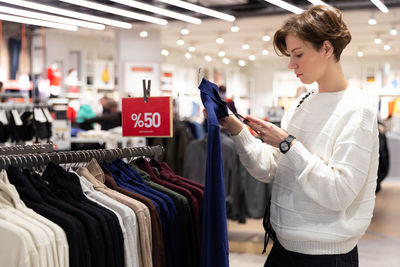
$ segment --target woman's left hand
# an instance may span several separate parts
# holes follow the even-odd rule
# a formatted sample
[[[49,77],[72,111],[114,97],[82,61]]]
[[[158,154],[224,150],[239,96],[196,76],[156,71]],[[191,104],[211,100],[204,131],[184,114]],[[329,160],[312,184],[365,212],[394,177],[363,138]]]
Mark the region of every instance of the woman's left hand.
[[[250,121],[246,124],[252,129],[261,137],[264,142],[270,145],[278,148],[280,143],[286,138],[288,137],[288,133],[284,130],[269,122],[264,121],[250,115],[245,116]]]

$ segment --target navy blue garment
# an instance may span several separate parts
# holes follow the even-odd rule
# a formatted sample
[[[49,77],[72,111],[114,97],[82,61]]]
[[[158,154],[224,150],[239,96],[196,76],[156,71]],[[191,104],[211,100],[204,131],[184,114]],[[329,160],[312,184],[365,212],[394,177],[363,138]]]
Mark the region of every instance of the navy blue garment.
[[[103,163],[106,167],[113,175],[118,186],[132,192],[140,194],[152,200],[155,205],[160,216],[163,231],[164,245],[166,252],[166,262],[168,267],[183,266],[182,261],[183,257],[179,256],[179,251],[176,240],[176,209],[173,202],[170,197],[146,185],[143,178],[134,170],[130,168],[128,170],[118,159],[112,163]]]
[[[225,198],[224,171],[221,151],[220,130],[218,119],[228,116],[228,112],[226,102],[221,99],[218,93],[218,86],[210,82],[203,78],[199,88],[201,92],[201,98],[206,110],[208,118],[208,128],[207,151],[206,171],[205,184],[203,203],[201,264],[201,267],[210,267],[214,266],[223,267],[229,267],[229,252],[227,230],[226,205]]]

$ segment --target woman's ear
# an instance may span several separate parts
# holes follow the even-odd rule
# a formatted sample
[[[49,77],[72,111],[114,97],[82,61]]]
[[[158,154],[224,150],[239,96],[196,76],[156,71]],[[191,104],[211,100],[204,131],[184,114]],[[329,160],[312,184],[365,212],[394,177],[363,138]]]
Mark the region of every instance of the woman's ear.
[[[325,55],[329,57],[333,55],[334,51],[334,48],[331,42],[327,40],[326,39],[323,43],[323,44],[322,48]]]

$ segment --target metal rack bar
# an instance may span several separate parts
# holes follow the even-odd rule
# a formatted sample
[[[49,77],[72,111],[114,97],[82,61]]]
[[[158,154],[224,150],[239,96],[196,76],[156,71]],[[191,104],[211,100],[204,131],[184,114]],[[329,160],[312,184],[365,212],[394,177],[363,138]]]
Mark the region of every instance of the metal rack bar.
[[[6,146],[0,146],[0,156],[17,155],[25,154],[46,153],[53,152],[54,150],[53,145],[52,143],[48,143],[46,144],[38,144],[26,145]]]
[[[87,150],[77,151],[59,152],[32,154],[22,154],[16,155],[0,156],[0,170],[6,168],[10,165],[19,168],[28,168],[45,166],[50,162],[58,164],[88,162],[93,158],[97,159],[98,161],[111,160],[118,158],[129,158],[142,156],[153,157],[158,157],[164,153],[164,148],[160,145],[152,146],[125,148],[109,149]]]

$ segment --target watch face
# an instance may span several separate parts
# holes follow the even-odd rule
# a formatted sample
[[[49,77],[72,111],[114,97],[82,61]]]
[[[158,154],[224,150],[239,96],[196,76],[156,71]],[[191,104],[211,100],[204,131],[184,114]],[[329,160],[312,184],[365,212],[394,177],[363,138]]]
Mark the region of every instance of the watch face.
[[[283,141],[280,145],[281,150],[284,151],[286,151],[290,148],[289,147],[288,143],[284,142]]]

